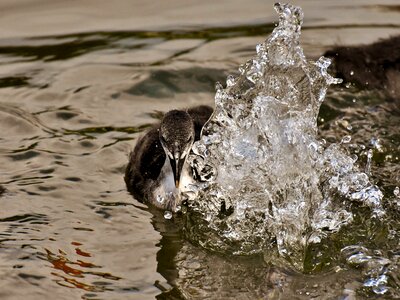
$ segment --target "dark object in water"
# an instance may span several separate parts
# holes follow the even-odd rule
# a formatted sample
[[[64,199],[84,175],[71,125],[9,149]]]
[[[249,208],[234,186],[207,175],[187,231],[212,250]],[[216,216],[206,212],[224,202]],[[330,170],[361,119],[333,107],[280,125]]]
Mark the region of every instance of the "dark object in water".
[[[143,136],[138,141],[133,151],[131,152],[125,174],[125,181],[129,192],[139,201],[151,204],[164,209],[172,209],[179,203],[179,188],[184,176],[190,171],[185,163],[194,141],[199,140],[202,127],[210,117],[213,111],[211,107],[203,105],[191,108],[187,110],[172,110],[166,113],[160,123],[155,125]]]
[[[354,83],[363,88],[385,90],[393,98],[400,100],[400,36],[396,36],[367,45],[352,47],[337,47],[326,52],[324,56],[329,57],[333,59],[335,71],[337,76],[344,79],[345,81]]]

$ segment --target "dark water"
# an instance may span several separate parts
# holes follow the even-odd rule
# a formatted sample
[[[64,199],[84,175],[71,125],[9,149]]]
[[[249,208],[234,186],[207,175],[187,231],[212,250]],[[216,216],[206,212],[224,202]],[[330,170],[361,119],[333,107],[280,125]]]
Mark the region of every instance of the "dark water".
[[[108,2],[94,1],[4,1],[0,3],[1,17],[0,22],[0,184],[6,190],[0,189],[0,299],[239,299],[331,299],[373,296],[362,285],[362,272],[356,269],[336,267],[315,275],[299,274],[266,264],[263,257],[223,257],[192,245],[183,239],[178,218],[171,221],[164,220],[161,212],[150,210],[132,198],[126,191],[123,176],[128,154],[140,133],[160,117],[160,112],[179,107],[213,103],[215,81],[221,81],[254,53],[254,47],[273,29],[276,18],[270,1],[183,2],[178,0],[165,2],[129,1]],[[321,137],[335,142],[350,133],[354,141],[374,150],[372,170],[374,178],[389,200],[393,199],[393,189],[400,184],[400,115],[394,104],[379,92],[368,92],[342,86],[332,90],[321,110],[320,121]],[[301,5],[305,13],[303,40],[306,56],[315,57],[334,45],[368,43],[400,32],[400,11],[397,1],[359,1],[355,4],[343,1],[328,2],[302,1]],[[377,249],[384,249],[385,239],[374,239]],[[393,234],[398,237],[399,224],[392,224]],[[399,287],[399,270],[393,270],[394,276]],[[366,165],[366,155],[360,155],[360,165]],[[394,205],[390,211],[394,216],[400,212]]]

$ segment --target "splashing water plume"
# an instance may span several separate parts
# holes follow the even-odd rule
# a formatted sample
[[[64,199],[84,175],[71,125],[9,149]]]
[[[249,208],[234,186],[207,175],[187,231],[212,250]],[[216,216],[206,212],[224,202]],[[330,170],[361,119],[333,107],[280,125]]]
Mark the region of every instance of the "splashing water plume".
[[[240,76],[228,76],[225,89],[217,83],[214,114],[204,128],[201,140],[195,143],[189,161],[195,171],[197,181],[187,193],[189,208],[187,234],[193,241],[209,249],[236,254],[247,254],[260,253],[273,248],[278,250],[279,256],[287,258],[297,269],[302,269],[304,250],[307,245],[318,243],[330,233],[335,232],[351,222],[353,215],[349,207],[354,200],[371,208],[373,215],[383,214],[381,207],[382,192],[369,181],[369,177],[355,166],[355,159],[346,154],[339,143],[328,145],[317,137],[317,116],[329,85],[341,83],[326,72],[331,60],[321,57],[317,62],[307,61],[299,44],[303,14],[301,9],[287,4],[276,4],[275,8],[279,15],[279,24],[265,42],[256,47],[257,54],[239,68]],[[346,136],[344,143],[349,141]]]

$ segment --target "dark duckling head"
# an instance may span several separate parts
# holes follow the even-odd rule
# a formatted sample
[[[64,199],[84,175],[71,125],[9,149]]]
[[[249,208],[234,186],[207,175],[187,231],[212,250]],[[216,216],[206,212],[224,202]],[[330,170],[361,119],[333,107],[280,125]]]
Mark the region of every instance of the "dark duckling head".
[[[193,121],[190,115],[186,111],[172,110],[165,114],[161,122],[159,134],[160,141],[170,162],[174,177],[176,187],[178,188],[180,180],[182,168],[190,151],[195,138],[195,131]]]

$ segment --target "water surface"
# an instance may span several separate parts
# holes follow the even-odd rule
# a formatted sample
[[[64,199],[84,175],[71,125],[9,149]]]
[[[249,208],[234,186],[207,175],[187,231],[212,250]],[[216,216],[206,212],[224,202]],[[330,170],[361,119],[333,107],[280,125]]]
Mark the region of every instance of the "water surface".
[[[160,112],[179,107],[213,103],[215,81],[221,81],[254,53],[254,47],[271,32],[277,19],[270,1],[221,1],[192,2],[182,1],[122,1],[114,2],[86,0],[72,3],[64,1],[5,1],[0,3],[3,16],[0,21],[0,127],[3,133],[0,138],[0,183],[5,189],[0,197],[0,298],[5,299],[155,299],[197,299],[311,298],[336,298],[357,293],[365,298],[371,292],[362,288],[362,274],[355,269],[333,270],[318,276],[297,274],[266,264],[263,257],[224,257],[188,243],[180,233],[180,220],[166,221],[159,212],[150,210],[127,194],[123,179],[128,154],[140,133],[158,119]],[[399,112],[381,94],[342,88],[333,89],[321,110],[320,121],[321,136],[328,140],[339,140],[350,130],[353,140],[374,149],[373,177],[389,199],[393,199],[393,190],[399,183]],[[355,4],[344,1],[327,2],[301,1],[305,13],[302,40],[306,55],[315,58],[334,45],[369,43],[381,38],[400,33],[399,7],[397,1],[359,1]],[[379,139],[383,151],[376,150],[371,143],[372,138]],[[361,156],[360,165],[365,164],[367,158]],[[391,209],[395,216],[400,210]]]

